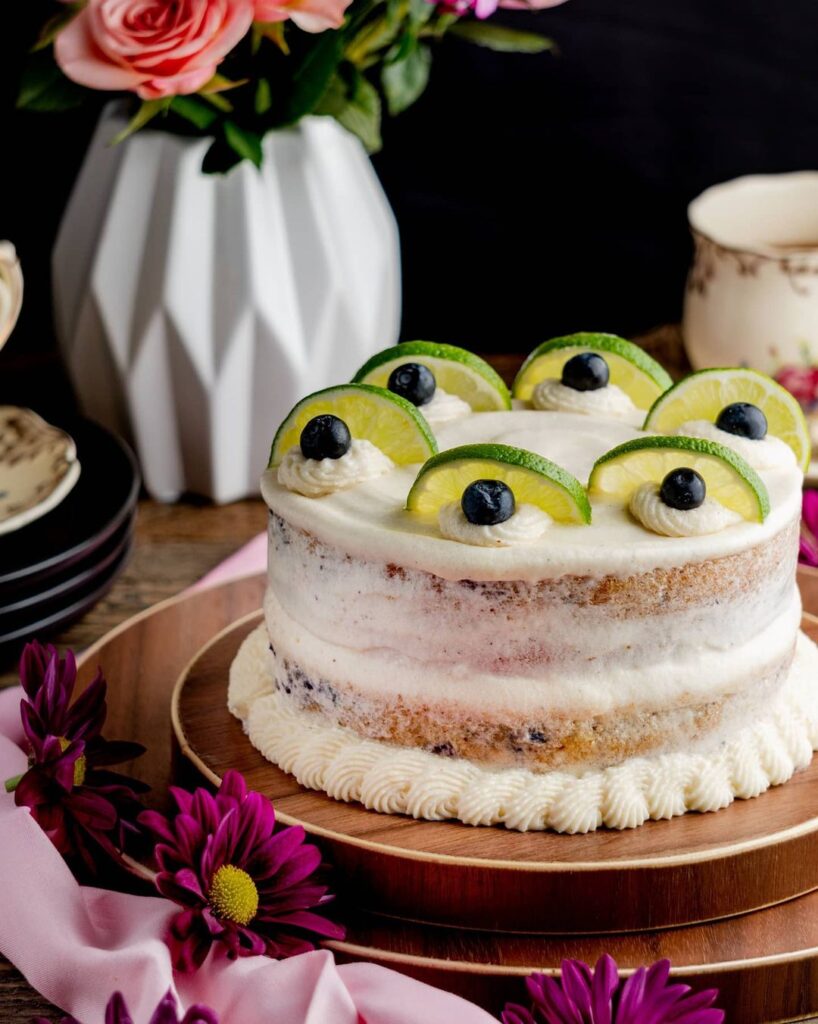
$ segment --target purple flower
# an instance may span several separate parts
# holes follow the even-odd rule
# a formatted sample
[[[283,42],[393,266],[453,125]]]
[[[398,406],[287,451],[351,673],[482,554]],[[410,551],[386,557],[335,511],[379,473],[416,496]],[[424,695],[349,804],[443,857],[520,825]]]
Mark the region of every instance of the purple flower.
[[[62,854],[79,856],[92,870],[95,866],[93,852],[97,847],[114,856],[122,849],[126,832],[140,809],[136,794],[149,788],[131,778],[108,770],[109,766],[130,760],[144,752],[142,745],[123,741],[106,741],[100,733],[106,718],[106,683],[100,672],[74,703],[70,704],[76,680],[76,662],[71,651],[61,660],[55,648],[34,642],[25,647],[20,664],[20,680],[26,696],[21,703],[21,718],[29,749],[29,769],[19,777],[6,782],[6,791],[13,791],[17,806],[25,806]]]
[[[343,928],[312,911],[332,898],[312,876],[322,860],[318,848],[304,842],[304,830],[299,827],[285,828],[274,834],[275,814],[271,802],[257,792],[249,792],[240,773],[228,770],[215,796],[200,787],[192,794],[177,788],[170,789],[178,810],[171,819],[155,811],[143,812],[138,821],[156,840],[155,856],[159,870],[155,884],[161,893],[184,908],[173,918],[167,939],[175,969],[188,972],[199,968],[214,944],[231,958],[261,954],[281,958],[314,949],[316,937],[343,938]]]
[[[441,6],[453,13],[461,16],[471,13],[479,20],[483,20],[494,14],[499,7],[504,8],[522,10],[539,10],[559,5],[566,0],[443,0]],[[441,0],[429,0],[435,4]]]
[[[532,1004],[530,1008],[508,1003],[501,1016],[503,1024],[723,1024],[725,1013],[712,1005],[718,996],[717,990],[709,989],[695,994],[688,985],[669,982],[670,961],[661,959],[649,968],[641,967],[625,980],[620,980],[616,963],[609,955],[602,955],[593,970],[585,963],[577,960],[562,961],[560,981],[542,974],[533,974],[525,981]]]
[[[802,502],[802,513],[799,561],[809,566],[818,567],[818,491],[812,489],[804,490]]]
[[[70,704],[76,680],[76,662],[72,651],[68,650],[64,659],[60,659],[54,645],[44,646],[35,641],[26,645],[21,656],[19,670],[21,684],[28,700],[21,703],[21,714],[30,742],[43,742],[48,735],[61,737],[66,740],[85,740],[99,735],[106,716],[106,684],[99,671],[91,683],[73,705]]]
[[[170,990],[163,998],[146,1024],[218,1024],[218,1019],[213,1010],[197,1004],[190,1008],[180,1020],[178,1016],[176,1000]],[[120,992],[115,992],[107,1004],[104,1024],[135,1024]],[[80,1024],[72,1017],[65,1017],[59,1024]],[[38,1018],[31,1024],[50,1024],[45,1018]]]

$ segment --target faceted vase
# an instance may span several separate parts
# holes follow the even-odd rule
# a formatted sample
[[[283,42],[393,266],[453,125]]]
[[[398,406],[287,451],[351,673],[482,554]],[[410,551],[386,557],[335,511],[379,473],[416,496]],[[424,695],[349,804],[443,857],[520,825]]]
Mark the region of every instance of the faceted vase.
[[[400,309],[399,244],[395,220],[361,143],[330,118],[308,118],[296,128],[272,132],[265,138],[263,168],[243,163],[223,176],[206,176],[199,168],[210,141],[145,130],[112,147],[110,141],[124,125],[123,114],[110,107],[100,122],[63,219],[52,258],[56,330],[83,412],[132,440],[138,452],[149,492],[162,501],[172,501],[188,490],[224,503],[256,492],[276,427],[297,399],[319,388],[346,381],[370,354],[397,341]]]

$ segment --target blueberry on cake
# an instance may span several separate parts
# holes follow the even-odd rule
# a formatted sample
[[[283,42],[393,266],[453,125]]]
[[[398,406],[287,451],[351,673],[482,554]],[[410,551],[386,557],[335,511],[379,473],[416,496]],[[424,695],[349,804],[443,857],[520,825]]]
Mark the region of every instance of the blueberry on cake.
[[[421,341],[400,345],[375,356],[347,383],[298,402],[276,435],[260,488],[269,509],[269,577],[262,625],[245,641],[230,670],[229,705],[257,749],[304,785],[381,812],[486,825],[580,833],[604,826],[622,829],[692,811],[713,811],[779,784],[808,763],[818,742],[818,650],[801,632],[796,570],[802,477],[809,458],[808,434],[796,400],[769,378],[745,369],[704,371],[675,384],[647,353],[620,337],[583,333],[544,342],[525,362],[510,393],[490,366],[464,349]]]

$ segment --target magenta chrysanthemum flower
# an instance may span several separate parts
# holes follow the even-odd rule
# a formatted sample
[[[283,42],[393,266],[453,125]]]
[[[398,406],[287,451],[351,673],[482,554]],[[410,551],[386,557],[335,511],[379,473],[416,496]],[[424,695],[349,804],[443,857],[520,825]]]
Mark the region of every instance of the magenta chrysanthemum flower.
[[[316,846],[304,842],[304,830],[293,826],[274,833],[275,815],[271,802],[257,792],[249,792],[240,773],[228,770],[215,796],[200,788],[192,794],[177,788],[170,789],[178,811],[171,819],[152,811],[143,812],[138,821],[156,838],[157,886],[162,894],[185,908],[173,918],[168,942],[176,970],[191,971],[199,967],[214,944],[231,958],[261,954],[281,958],[313,949],[316,937],[342,938],[345,930],[312,910],[331,900],[326,888],[312,877],[322,858]]]
[[[812,489],[804,490],[802,504],[802,514],[799,559],[803,564],[818,568],[818,491]]]
[[[660,960],[648,968],[642,967],[625,980],[620,980],[616,963],[609,955],[603,955],[593,970],[581,960],[566,960],[561,963],[561,980],[535,973],[525,981],[532,1004],[530,1008],[508,1003],[501,1016],[503,1024],[722,1024],[725,1016],[723,1011],[712,1006],[719,992],[711,988],[694,994],[689,985],[669,982],[670,961]]]
[[[14,793],[16,805],[27,807],[61,853],[79,855],[89,867],[94,868],[93,845],[114,856],[122,848],[126,830],[134,828],[131,823],[141,808],[135,794],[149,788],[129,777],[108,770],[109,766],[130,760],[144,752],[142,745],[123,741],[108,741],[100,734],[106,718],[106,683],[100,672],[74,703],[70,704],[76,680],[76,664],[72,651],[60,660],[55,648],[34,642],[25,647],[20,664],[20,680],[26,696],[21,703],[21,718],[29,749],[29,769],[19,777],[7,781],[6,790]]]
[[[146,1024],[218,1024],[217,1015],[209,1008],[199,1005],[192,1006],[180,1020],[178,1014],[176,1001],[170,990],[162,999]],[[135,1024],[131,1016],[121,993],[115,992],[107,1004],[104,1024]],[[64,1017],[59,1024],[80,1024],[72,1017]],[[37,1018],[32,1024],[50,1024],[45,1018]]]

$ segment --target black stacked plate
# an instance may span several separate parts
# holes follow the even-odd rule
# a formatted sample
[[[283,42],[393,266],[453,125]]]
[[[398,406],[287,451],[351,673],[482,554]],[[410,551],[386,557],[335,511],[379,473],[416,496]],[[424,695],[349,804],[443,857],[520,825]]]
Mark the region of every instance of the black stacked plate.
[[[134,455],[123,442],[93,422],[82,420],[64,426],[76,442],[81,471],[78,482],[64,500],[45,515],[18,530],[0,536],[0,662],[7,665],[17,657],[24,643],[33,638],[44,640],[85,613],[104,595],[126,563],[131,550],[134,520],[140,480]]]

